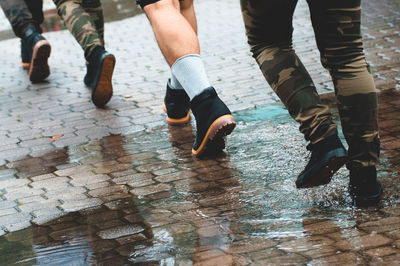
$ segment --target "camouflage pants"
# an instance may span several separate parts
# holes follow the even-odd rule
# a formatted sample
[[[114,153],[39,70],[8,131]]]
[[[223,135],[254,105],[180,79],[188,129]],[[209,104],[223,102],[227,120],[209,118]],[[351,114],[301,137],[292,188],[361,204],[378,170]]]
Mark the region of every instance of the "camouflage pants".
[[[41,32],[40,24],[44,23],[43,22],[42,0],[0,0],[0,5],[11,24],[15,35],[21,38],[23,34],[27,27],[34,27]]]
[[[310,10],[312,23],[321,57],[322,65],[330,72],[335,88],[335,92],[344,135],[349,146],[349,154],[350,160],[347,167],[375,165],[379,159],[380,147],[377,118],[377,96],[374,81],[369,71],[363,51],[362,37],[360,29],[361,5],[360,0],[307,0]],[[313,81],[292,47],[292,19],[297,0],[241,0],[242,13],[251,50],[269,84],[288,109],[291,116],[300,123],[300,130],[311,143],[316,143],[329,136],[337,133],[336,125],[332,121],[329,108],[321,103]]]
[[[56,5],[59,16],[63,19],[66,26],[81,46],[85,53],[86,59],[97,46],[104,46],[104,23],[102,7],[100,0],[53,0]]]

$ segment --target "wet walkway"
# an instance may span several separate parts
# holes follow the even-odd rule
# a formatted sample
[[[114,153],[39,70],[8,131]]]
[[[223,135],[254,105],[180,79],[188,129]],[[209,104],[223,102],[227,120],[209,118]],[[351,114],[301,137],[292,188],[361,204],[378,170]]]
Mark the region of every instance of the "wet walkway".
[[[204,56],[212,82],[233,111],[238,123],[237,131],[228,139],[226,152],[215,158],[194,159],[189,152],[194,139],[193,126],[168,127],[160,105],[169,73],[152,37],[149,26],[143,15],[106,25],[109,47],[116,54],[118,62],[115,77],[115,96],[107,109],[97,109],[89,102],[90,94],[82,84],[84,69],[83,54],[67,32],[47,33],[54,50],[50,62],[52,74],[47,83],[31,85],[18,63],[18,39],[0,42],[5,55],[0,62],[10,67],[0,69],[0,117],[2,121],[0,133],[0,265],[86,264],[115,265],[141,263],[148,265],[193,265],[340,264],[394,264],[400,260],[400,200],[398,183],[400,170],[400,93],[396,89],[399,84],[399,53],[394,48],[400,46],[399,23],[395,1],[365,4],[365,32],[368,57],[371,61],[378,86],[383,91],[380,95],[380,120],[383,154],[379,174],[386,191],[380,206],[363,209],[354,208],[347,192],[348,172],[342,168],[330,184],[321,188],[297,190],[294,184],[295,177],[302,170],[308,154],[297,124],[293,122],[266,84],[248,52],[237,2],[228,0],[214,2],[215,9],[208,9],[209,1],[201,1],[198,5],[200,32]],[[295,22],[297,48],[316,81],[320,92],[330,92],[332,88],[325,73],[320,71],[304,3],[300,3]]]

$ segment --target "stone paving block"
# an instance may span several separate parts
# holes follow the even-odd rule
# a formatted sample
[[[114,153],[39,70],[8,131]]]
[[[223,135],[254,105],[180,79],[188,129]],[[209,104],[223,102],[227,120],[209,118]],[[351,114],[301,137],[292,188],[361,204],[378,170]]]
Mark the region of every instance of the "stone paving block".
[[[81,173],[82,172],[88,172],[92,170],[93,169],[91,166],[85,165],[81,165],[83,166],[78,166],[65,169],[54,172],[55,175],[60,176],[67,176]]]
[[[30,197],[35,196],[43,195],[45,192],[41,189],[30,189],[27,187],[20,187],[17,189],[10,190],[12,189],[8,188],[10,189],[6,189],[6,194],[3,196],[8,200],[20,200],[24,201],[26,199]]]
[[[265,260],[261,260],[254,263],[253,265],[279,265],[296,265],[305,264],[308,260],[308,259],[304,257],[297,254],[288,254],[286,255],[278,257],[270,258],[269,258]]]
[[[98,174],[106,174],[111,173],[117,171],[122,171],[130,169],[132,166],[129,164],[124,164],[120,163],[122,164],[116,164],[112,166],[109,166],[105,168],[102,167],[94,169],[94,172]]]
[[[102,182],[96,183],[88,184],[84,187],[87,188],[89,191],[92,190],[104,188],[111,186],[111,183],[108,181],[104,181],[106,182]]]
[[[391,231],[395,229],[400,229],[400,217],[387,217],[389,218],[384,218],[376,221],[372,221],[364,223],[359,225],[359,228],[367,231],[368,232],[375,232],[380,233],[388,231]]]
[[[15,208],[11,208],[7,209],[1,209],[0,212],[0,217],[3,216],[14,214],[18,212]]]
[[[211,258],[215,258],[213,257],[219,258],[218,261],[220,262],[224,261],[219,259],[223,256],[225,259],[226,257],[224,256],[227,256],[222,250],[214,248],[211,248],[211,249],[199,252],[193,254],[193,261],[197,263],[201,263],[201,261],[205,261],[210,259]],[[202,265],[206,265],[208,264],[204,264]]]
[[[332,256],[316,259],[311,261],[310,264],[317,265],[365,265],[365,260],[359,255],[355,253],[347,252],[346,253],[342,253]]]
[[[162,175],[160,175],[154,178],[157,181],[162,183],[166,183],[178,180],[185,179],[193,177],[197,175],[197,173],[193,171],[180,171],[182,172],[178,172]]]
[[[147,237],[142,233],[138,233],[136,234],[117,238],[116,241],[121,245],[125,245],[131,243],[137,242],[141,242],[147,240]]]
[[[28,185],[34,188],[42,188],[48,190],[63,188],[64,188],[68,186],[67,182],[71,179],[64,177],[53,177],[55,178],[51,178],[39,181],[34,181]]]
[[[35,201],[27,203],[20,204],[17,208],[23,212],[30,212],[44,209],[53,208],[59,205],[60,203],[56,200],[46,200],[42,198],[41,201]]]
[[[400,250],[389,246],[385,247],[381,247],[367,250],[362,253],[364,253],[373,258],[381,258],[385,256],[393,255],[398,254]]]
[[[16,206],[17,204],[17,202],[12,200],[4,200],[0,201],[0,208],[1,210],[6,209],[12,208]]]
[[[129,192],[136,196],[144,196],[171,189],[171,186],[166,184],[159,184],[152,186],[138,187],[131,190]]]
[[[136,171],[137,170],[140,172],[150,172],[166,168],[174,167],[175,165],[174,163],[170,162],[161,162],[159,163],[154,163],[140,166],[136,167]]]
[[[15,224],[19,224],[29,222],[30,218],[30,215],[26,213],[15,213],[10,215],[2,216],[0,218],[0,224],[3,226],[9,226]]]
[[[359,237],[352,238],[349,242],[349,240],[343,240],[336,243],[335,242],[335,246],[341,250],[349,251],[350,250],[362,250],[387,245],[393,242],[394,241],[390,239],[383,236],[379,234],[369,234],[371,235],[367,235]]]
[[[88,194],[93,197],[100,197],[115,193],[126,192],[128,188],[126,186],[122,185],[113,185],[115,186],[101,187],[103,188],[94,189],[89,191]]]
[[[12,224],[6,225],[5,224],[5,229],[9,232],[13,232],[21,230],[30,226],[30,224],[31,224],[29,220],[23,220]]]
[[[102,200],[101,200],[97,198],[86,198],[88,199],[73,200],[64,202],[60,207],[63,210],[67,212],[71,212],[75,211],[89,208],[97,206],[99,206],[102,204]]]
[[[284,252],[274,248],[267,248],[258,251],[242,254],[246,257],[252,260],[253,261],[258,261],[269,258],[278,257],[285,255],[285,253]]]
[[[126,184],[131,187],[134,188],[138,187],[145,186],[155,183],[152,178],[154,177],[149,173],[138,173],[136,174],[130,175],[118,178],[113,179],[113,183],[114,182],[118,184]]]
[[[194,263],[197,265],[205,266],[206,265],[232,265],[234,264],[233,257],[228,255],[221,255],[214,258],[197,261]],[[206,255],[208,255],[207,253]]]
[[[142,227],[130,225],[124,225],[126,226],[121,226],[113,228],[106,230],[101,231],[97,234],[100,238],[105,239],[115,239],[121,237],[123,237],[140,233],[144,230]]]
[[[253,252],[257,251],[275,246],[276,244],[275,242],[269,239],[255,238],[249,238],[251,239],[241,240],[243,241],[233,242],[230,246],[230,252],[233,253],[240,253],[238,254],[245,253]]]
[[[103,182],[108,180],[111,178],[107,175],[97,175],[93,173],[91,174],[93,175],[76,175],[76,177],[72,177],[72,181],[71,179],[69,182],[71,185],[80,187],[81,186],[86,186],[90,184],[93,184]]]
[[[324,221],[317,223],[306,224],[303,226],[305,231],[310,234],[313,235],[321,234],[322,235],[336,232],[344,229],[343,226],[344,225],[338,225],[332,221],[328,220],[329,221]],[[346,226],[349,227],[350,227],[350,225]]]
[[[23,187],[30,183],[31,181],[27,179],[13,179],[15,180],[0,181],[0,188],[5,189],[17,189],[21,187]]]
[[[87,192],[87,189],[83,187],[69,187],[65,188],[61,189],[63,190],[58,190],[50,191],[45,194],[45,197],[49,199],[65,200],[78,199],[84,199],[88,197],[84,194]]]

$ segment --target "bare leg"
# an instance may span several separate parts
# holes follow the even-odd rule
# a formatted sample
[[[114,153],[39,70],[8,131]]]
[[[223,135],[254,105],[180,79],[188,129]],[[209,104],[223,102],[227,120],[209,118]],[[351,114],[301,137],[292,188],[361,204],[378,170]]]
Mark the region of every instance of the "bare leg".
[[[182,2],[180,2],[180,7],[181,13],[186,19],[190,24],[197,35],[197,22],[195,13],[194,9],[193,0],[186,0]]]
[[[179,0],[163,0],[150,5],[145,6],[144,10],[153,28],[154,33],[160,49],[169,65],[172,66],[177,59],[189,54],[199,54],[200,52],[199,44],[196,33],[192,26],[180,12]]]

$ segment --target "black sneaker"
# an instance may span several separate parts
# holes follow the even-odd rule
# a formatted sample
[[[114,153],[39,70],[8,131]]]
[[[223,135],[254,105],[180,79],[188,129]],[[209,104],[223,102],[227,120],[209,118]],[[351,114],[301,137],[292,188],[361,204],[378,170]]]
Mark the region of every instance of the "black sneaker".
[[[350,175],[349,192],[353,200],[353,203],[357,206],[369,206],[378,203],[383,192],[382,185],[377,179],[377,174],[375,165],[370,167],[356,167],[350,168]]]
[[[24,69],[28,69],[28,73],[30,81],[35,82],[39,82],[47,78],[50,74],[50,70],[47,61],[49,57],[51,52],[51,48],[50,44],[40,33],[30,29],[24,33],[24,37],[21,39],[21,53],[22,65]]]
[[[87,68],[87,72],[84,78],[84,82],[88,87],[92,89],[92,101],[96,106],[101,107],[108,103],[111,98],[113,94],[112,81],[112,77],[115,64],[116,61],[114,55],[108,52],[102,47],[96,47],[88,59]]]
[[[321,141],[313,145],[309,144],[306,148],[312,152],[310,160],[303,171],[301,172],[296,181],[296,188],[305,188],[317,186],[326,184],[330,182],[332,177],[334,173],[338,170],[346,163],[347,159],[347,151],[346,151],[337,135],[332,135]]]
[[[178,90],[172,89],[169,85],[169,81],[167,84],[166,93],[163,104],[164,111],[167,115],[166,120],[169,125],[182,125],[188,123],[190,120],[190,112],[191,114],[190,105],[190,98],[184,90]]]
[[[196,120],[196,126],[197,130],[196,139],[192,149],[192,154],[196,156],[203,154],[206,150],[214,152],[220,152],[225,146],[225,142],[224,137],[232,132],[236,125],[236,123],[228,108],[221,100],[218,96],[214,88],[210,87],[197,96],[191,101],[190,105]]]

